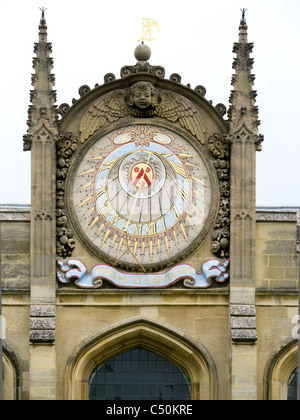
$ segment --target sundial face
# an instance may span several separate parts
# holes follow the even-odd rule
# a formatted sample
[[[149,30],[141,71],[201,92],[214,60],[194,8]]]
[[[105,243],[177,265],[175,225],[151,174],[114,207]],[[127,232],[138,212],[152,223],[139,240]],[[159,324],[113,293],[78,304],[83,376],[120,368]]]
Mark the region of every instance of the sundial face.
[[[208,222],[212,201],[212,184],[207,165],[194,145],[180,135],[170,130],[150,125],[137,125],[122,128],[96,140],[83,154],[77,162],[72,181],[71,211],[76,228],[85,245],[96,255],[109,264],[136,271],[161,269],[188,255],[195,241],[199,243],[204,239],[204,229]]]

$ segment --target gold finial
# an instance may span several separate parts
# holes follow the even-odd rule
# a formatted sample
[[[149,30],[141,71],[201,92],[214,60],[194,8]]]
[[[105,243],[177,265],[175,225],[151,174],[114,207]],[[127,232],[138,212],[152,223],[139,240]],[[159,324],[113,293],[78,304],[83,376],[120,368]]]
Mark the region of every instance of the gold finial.
[[[155,38],[153,37],[152,30],[155,28],[159,33],[160,29],[159,24],[158,25],[157,21],[151,18],[143,18],[142,21],[142,38],[141,38],[137,41],[142,41],[142,43],[145,41],[154,41]]]

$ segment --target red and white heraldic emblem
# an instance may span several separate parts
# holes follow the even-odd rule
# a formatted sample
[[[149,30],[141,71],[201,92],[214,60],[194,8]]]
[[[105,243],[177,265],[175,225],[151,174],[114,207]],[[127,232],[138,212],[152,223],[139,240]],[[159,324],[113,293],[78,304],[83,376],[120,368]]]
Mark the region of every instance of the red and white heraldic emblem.
[[[140,189],[145,189],[150,188],[151,185],[154,177],[154,173],[152,168],[149,164],[145,163],[138,163],[132,168],[130,177],[131,181],[135,188]]]

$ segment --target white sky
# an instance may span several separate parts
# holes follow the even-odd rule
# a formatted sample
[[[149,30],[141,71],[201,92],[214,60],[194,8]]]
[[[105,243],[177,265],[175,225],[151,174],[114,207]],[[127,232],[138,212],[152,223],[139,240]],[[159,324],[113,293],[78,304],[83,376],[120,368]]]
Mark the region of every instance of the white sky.
[[[254,43],[253,57],[256,80],[254,88],[258,93],[256,104],[259,108],[260,131],[265,137],[262,152],[257,153],[257,206],[300,206],[300,137],[298,127],[300,119],[300,25],[300,0],[150,0],[112,0],[108,1],[90,0],[79,2],[68,0],[2,0],[0,19],[1,73],[1,92],[0,111],[1,125],[0,148],[0,204],[10,203],[19,204],[30,203],[30,152],[23,152],[23,135],[27,130],[27,115],[31,85],[32,63],[34,42],[38,42],[38,27],[41,14],[38,7],[47,7],[48,41],[52,43],[57,95],[57,106],[65,102],[71,104],[73,98],[79,98],[78,90],[80,86],[86,84],[93,88],[96,83],[102,84],[104,75],[111,72],[119,78],[121,66],[136,64],[133,52],[141,35],[142,16],[158,20],[161,29],[154,42],[148,43],[153,53],[149,64],[165,66],[167,79],[172,73],[180,73],[183,85],[190,83],[192,88],[202,84],[207,90],[206,98],[215,104],[222,102],[228,110],[231,87],[232,63],[235,56],[232,52],[233,43],[238,41],[238,29],[241,16],[240,8],[247,8],[248,40]]]

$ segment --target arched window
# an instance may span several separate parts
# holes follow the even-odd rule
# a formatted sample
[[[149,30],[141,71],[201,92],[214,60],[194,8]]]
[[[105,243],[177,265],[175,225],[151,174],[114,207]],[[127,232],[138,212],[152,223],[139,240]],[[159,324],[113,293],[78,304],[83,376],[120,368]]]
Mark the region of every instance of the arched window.
[[[174,395],[180,393],[180,399],[189,398],[193,400],[217,399],[218,385],[217,371],[213,360],[205,348],[188,337],[180,331],[169,325],[159,322],[140,317],[135,317],[108,327],[95,333],[80,343],[74,350],[67,362],[65,372],[65,381],[64,400],[87,400],[104,392],[92,389],[92,385],[103,385],[102,374],[112,373],[116,375],[110,385],[116,386],[124,384],[131,361],[123,359],[130,354],[130,359],[135,353],[139,354],[137,362],[145,366],[145,360],[141,360],[147,357],[147,375],[151,373],[156,374],[156,380],[146,384],[150,386],[147,394],[151,388],[153,400],[155,389],[161,397],[170,392],[172,385]],[[173,370],[172,377],[172,382],[168,382],[167,375],[162,380],[162,372],[167,373],[171,366]],[[137,378],[137,364],[133,364],[129,373]],[[114,394],[111,390],[111,397],[122,397],[122,393],[117,393],[115,387]],[[159,393],[159,382],[163,391]],[[175,385],[181,385],[180,391]],[[106,372],[112,368],[114,372]],[[109,383],[105,377],[105,384]],[[118,360],[120,356],[123,360]]]
[[[11,351],[5,343],[2,343],[3,347],[2,359],[3,367],[3,400],[19,400],[20,384],[20,371],[18,361],[13,351]]]
[[[188,376],[175,364],[163,357],[151,351],[138,347],[122,353],[108,360],[93,371],[90,377],[89,384],[89,399],[92,400],[191,400],[190,381]]]
[[[266,369],[266,398],[270,400],[291,400],[296,399],[297,393],[297,373],[298,351],[298,341],[292,340],[275,352]]]
[[[287,400],[297,400],[297,369],[295,369],[290,376],[288,382],[287,396]]]

